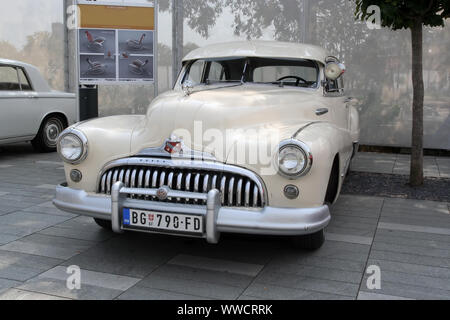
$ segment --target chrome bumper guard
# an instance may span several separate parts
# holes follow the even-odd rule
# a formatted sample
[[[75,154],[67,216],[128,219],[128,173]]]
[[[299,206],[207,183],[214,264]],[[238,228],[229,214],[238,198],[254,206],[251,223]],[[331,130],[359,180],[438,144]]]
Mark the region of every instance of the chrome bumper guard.
[[[56,186],[56,196],[53,202],[56,207],[65,211],[77,214],[105,220],[111,220],[114,232],[123,232],[122,213],[122,208],[131,208],[161,212],[198,215],[204,216],[205,222],[205,229],[202,237],[211,243],[218,243],[221,232],[250,234],[295,236],[309,234],[324,229],[330,221],[330,213],[327,205],[314,208],[282,208],[266,206],[261,209],[238,207],[221,207],[220,192],[214,189],[207,194],[172,190],[168,191],[168,197],[187,198],[207,201],[207,205],[198,205],[152,201],[127,198],[127,194],[139,195],[150,198],[157,196],[157,189],[144,189],[126,188],[119,182],[113,185],[111,196],[96,194],[70,188],[64,185]],[[175,234],[185,236],[187,234]]]
[[[185,205],[177,205],[171,204],[168,206],[164,203],[153,202],[151,201],[131,199],[127,198],[127,194],[149,197],[157,197],[157,193],[158,189],[148,189],[126,188],[122,182],[116,182],[112,187],[111,192],[112,212],[111,216],[112,226],[112,230],[116,233],[123,233],[124,230],[122,213],[124,208],[136,208],[153,211],[175,213],[186,213],[203,216],[206,228],[203,237],[210,243],[218,243],[220,237],[220,233],[217,229],[217,220],[221,202],[219,190],[213,189],[206,194],[200,193],[195,193],[181,192],[173,190],[168,190],[167,197],[172,198],[183,198],[191,200],[206,200],[206,206],[193,206],[187,211]]]

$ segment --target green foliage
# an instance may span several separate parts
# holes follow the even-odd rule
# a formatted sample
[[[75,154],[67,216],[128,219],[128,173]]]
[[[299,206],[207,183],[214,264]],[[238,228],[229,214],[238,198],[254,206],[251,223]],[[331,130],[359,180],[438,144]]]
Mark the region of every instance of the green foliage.
[[[383,27],[387,27],[396,30],[406,28],[412,28],[417,21],[421,22],[425,26],[432,26],[430,27],[444,26],[444,22],[446,18],[450,17],[450,0],[349,0],[356,2],[356,7],[355,16],[361,20],[366,20],[370,18],[372,13],[368,12],[368,8],[373,5],[379,6],[381,10],[381,23]]]

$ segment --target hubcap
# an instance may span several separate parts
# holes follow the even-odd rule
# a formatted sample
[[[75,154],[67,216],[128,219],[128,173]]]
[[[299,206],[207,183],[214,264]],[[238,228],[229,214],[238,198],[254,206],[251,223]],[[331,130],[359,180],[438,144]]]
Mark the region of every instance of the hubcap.
[[[58,137],[60,133],[60,129],[58,125],[54,123],[49,123],[46,128],[46,134],[48,142],[52,144],[55,144]]]

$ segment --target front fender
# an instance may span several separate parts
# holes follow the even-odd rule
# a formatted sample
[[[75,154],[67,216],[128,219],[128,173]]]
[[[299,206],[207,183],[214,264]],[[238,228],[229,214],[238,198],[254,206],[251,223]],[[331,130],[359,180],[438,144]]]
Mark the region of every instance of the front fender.
[[[86,159],[78,165],[65,164],[66,181],[71,188],[83,190],[87,192],[95,192],[97,187],[97,180],[100,172],[104,165],[109,162],[118,159],[131,156],[130,147],[131,139],[134,128],[140,124],[146,117],[133,115],[127,116],[116,116],[101,118],[80,123],[72,127],[82,132],[88,138],[88,153]],[[76,183],[70,180],[70,170],[77,169],[82,173],[83,177],[80,183]]]

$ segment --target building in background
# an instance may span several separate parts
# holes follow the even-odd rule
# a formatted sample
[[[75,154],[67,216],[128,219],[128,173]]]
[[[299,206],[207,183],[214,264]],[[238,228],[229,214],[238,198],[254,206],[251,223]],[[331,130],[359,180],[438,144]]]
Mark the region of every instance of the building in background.
[[[408,31],[370,30],[366,24],[354,20],[354,4],[347,0],[275,0],[270,2],[263,0],[182,0],[184,21],[183,28],[183,53],[203,45],[230,40],[259,39],[307,42],[325,47],[333,54],[341,58],[349,68],[345,78],[348,94],[359,99],[361,115],[362,144],[406,147],[410,146],[412,89],[410,69],[411,60],[410,37]],[[3,4],[0,14],[0,57],[25,61],[38,66],[53,88],[61,90],[65,88],[64,29],[64,8],[61,0],[21,0]],[[426,28],[424,35],[424,73],[426,94],[424,123],[425,127],[425,148],[450,149],[450,56],[448,52],[450,45],[450,31],[438,28]],[[99,111],[102,116],[127,113],[143,113],[153,98],[153,88],[149,86],[126,85],[122,86],[100,86],[99,91]],[[158,59],[158,80],[159,93],[170,89],[173,83],[172,68],[172,0],[159,0]],[[147,0],[109,0],[105,2],[147,2]]]

